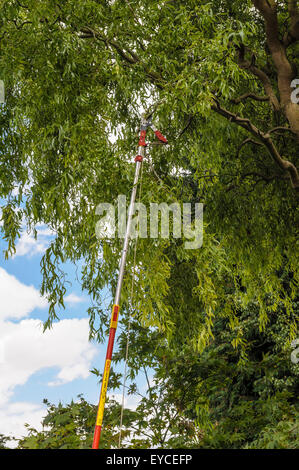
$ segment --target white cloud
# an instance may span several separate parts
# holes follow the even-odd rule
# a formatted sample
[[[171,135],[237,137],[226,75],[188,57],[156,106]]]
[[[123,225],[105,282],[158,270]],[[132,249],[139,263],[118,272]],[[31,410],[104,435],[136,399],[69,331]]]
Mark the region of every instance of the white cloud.
[[[42,369],[53,368],[58,368],[55,380],[46,385],[51,386],[58,386],[80,378],[88,378],[92,360],[99,350],[88,341],[89,326],[88,319],[73,319],[63,320],[53,325],[52,329],[43,333],[41,321],[33,319],[26,319],[16,324],[8,321],[0,323],[0,343],[3,354],[0,358],[0,433],[20,438],[28,433],[23,424],[28,423],[37,429],[41,428],[41,420],[46,414],[46,410],[41,404],[13,402],[13,394],[15,387],[24,385],[34,373]]]
[[[41,254],[45,252],[49,245],[50,237],[54,235],[54,232],[46,226],[40,223],[37,227],[37,239],[34,238],[33,234],[23,231],[21,236],[16,245],[16,252],[13,257],[19,256],[23,256],[27,255],[31,257],[37,254]]]
[[[72,293],[68,295],[64,298],[65,303],[74,304],[81,303],[79,302],[83,302],[86,300],[82,297],[80,297],[73,293]]]
[[[42,322],[38,319],[22,318],[28,316],[33,309],[46,307],[47,303],[40,295],[37,289],[33,286],[27,286],[0,267],[0,411],[0,433],[13,435],[19,438],[27,433],[23,423],[27,422],[38,429],[42,418],[46,414],[45,409],[40,404],[13,402],[13,394],[16,387],[24,385],[36,371],[54,368],[55,378],[49,383],[44,385],[57,386],[81,378],[88,378],[94,356],[98,353],[98,348],[89,342],[89,325],[88,318],[78,319],[65,319],[53,324],[52,328],[43,332]],[[79,301],[75,294],[71,294],[71,301]],[[9,321],[16,318],[18,321]]]
[[[140,397],[139,397],[136,395],[130,395],[126,394],[124,398],[124,407],[135,411],[140,401]],[[122,404],[122,394],[120,393],[108,394],[108,398],[116,400],[119,404]]]
[[[31,376],[39,370],[54,367],[59,369],[55,381],[47,385],[60,385],[78,378],[87,378],[92,360],[98,349],[88,341],[89,328],[88,319],[66,319],[54,324],[52,328],[43,334],[41,320],[27,319],[16,324],[8,321],[1,323],[0,341],[2,345],[2,360],[0,366],[0,404],[8,401],[17,385],[24,385]]]
[[[34,239],[33,235],[32,235],[25,232],[23,233],[22,233],[21,237],[18,241],[16,247],[16,252],[13,256],[21,256],[28,255],[32,256],[36,254],[43,253],[47,247],[47,243],[43,242],[38,242],[38,241]]]
[[[41,297],[39,291],[33,286],[28,286],[22,283],[14,276],[7,273],[4,269],[0,267],[0,320],[16,318],[14,319],[25,317],[36,308],[45,308],[47,305],[47,301]]]
[[[16,402],[14,403],[7,403],[5,407],[0,408],[0,432],[6,436],[20,438],[28,434],[25,424],[26,423],[38,430],[42,429],[41,421],[46,414],[46,408],[34,403],[24,402]],[[16,447],[16,442],[7,442],[7,447]]]

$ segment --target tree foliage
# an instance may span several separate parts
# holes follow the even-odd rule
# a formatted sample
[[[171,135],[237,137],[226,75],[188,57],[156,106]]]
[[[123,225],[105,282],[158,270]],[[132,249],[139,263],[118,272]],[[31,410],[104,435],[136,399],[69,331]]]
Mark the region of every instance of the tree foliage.
[[[95,238],[95,207],[99,202],[116,200],[118,194],[129,194],[133,171],[129,158],[134,150],[141,107],[153,102],[158,105],[156,116],[170,143],[168,148],[151,148],[151,164],[145,164],[142,202],[204,202],[206,224],[203,249],[184,251],[182,244],[173,240],[143,240],[138,244],[137,262],[142,264],[135,287],[139,316],[145,325],[159,325],[168,331],[173,330],[173,307],[167,295],[171,278],[179,263],[183,263],[193,274],[191,294],[203,314],[201,336],[197,341],[204,346],[216,310],[225,297],[227,314],[232,316],[237,305],[257,297],[261,307],[260,323],[264,326],[267,320],[266,294],[272,294],[272,307],[282,301],[289,309],[297,281],[296,203],[298,139],[298,105],[291,102],[291,82],[298,59],[298,14],[296,2],[235,1],[199,2],[162,1],[130,2],[108,1],[20,2],[12,0],[2,2],[0,55],[1,75],[5,82],[7,101],[1,109],[2,131],[1,167],[2,194],[7,200],[2,212],[4,236],[8,243],[8,253],[12,253],[24,219],[28,229],[34,231],[37,223],[46,223],[54,230],[55,237],[41,261],[43,280],[41,291],[48,296],[50,306],[48,326],[56,315],[55,306],[63,305],[64,279],[58,264],[66,260],[84,259],[82,274],[83,285],[99,303],[99,294],[104,285],[114,285],[121,240],[100,241]],[[278,273],[282,268],[292,274],[291,289],[286,293]],[[243,291],[229,296],[226,288],[230,283],[243,285]],[[128,297],[131,270],[129,264],[124,300]],[[114,145],[108,137],[116,128],[119,135]]]
[[[290,361],[290,349],[286,346],[288,335],[288,316],[283,309],[272,313],[270,323],[265,333],[257,329],[258,304],[251,304],[246,310],[238,312],[239,321],[242,325],[247,343],[247,360],[240,363],[238,351],[234,348],[233,343],[236,334],[228,330],[226,317],[218,318],[213,328],[214,338],[200,355],[188,344],[170,348],[163,334],[157,330],[150,332],[135,321],[130,325],[132,333],[128,366],[129,370],[126,393],[140,399],[135,410],[124,408],[121,448],[209,448],[213,449],[236,448],[264,448],[275,449],[298,448],[298,381],[299,365]],[[19,448],[90,448],[97,408],[80,397],[78,401],[66,406],[47,403],[48,408],[41,432],[29,427],[29,435],[19,441]],[[104,417],[101,448],[119,448],[120,405],[111,397],[107,403]],[[126,336],[124,332],[119,338],[119,347],[114,356],[114,363],[124,359],[126,347]],[[118,389],[123,382],[123,376],[112,371],[109,390]],[[147,392],[142,394],[136,382],[137,376],[142,371],[147,381]],[[298,302],[293,308],[298,311]]]

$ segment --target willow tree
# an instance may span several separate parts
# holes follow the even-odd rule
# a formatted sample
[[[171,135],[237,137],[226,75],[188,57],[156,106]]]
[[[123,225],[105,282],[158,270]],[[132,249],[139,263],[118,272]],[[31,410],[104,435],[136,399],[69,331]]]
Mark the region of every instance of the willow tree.
[[[138,240],[137,257],[138,269],[134,277],[134,302],[137,317],[146,325],[157,325],[172,335],[178,324],[186,326],[178,332],[203,348],[211,332],[215,315],[225,315],[238,333],[234,345],[242,344],[242,328],[238,328],[237,308],[251,301],[259,303],[261,328],[267,324],[267,311],[283,306],[289,312],[291,331],[294,336],[292,305],[298,278],[296,228],[298,224],[296,209],[299,184],[298,168],[299,110],[295,80],[299,54],[299,13],[296,1],[250,0],[183,1],[175,0],[96,1],[4,0],[1,4],[0,27],[0,78],[5,82],[6,102],[1,107],[1,194],[5,201],[2,210],[4,236],[8,243],[7,256],[12,253],[24,224],[35,234],[37,224],[46,223],[55,235],[41,262],[43,277],[41,292],[49,297],[49,324],[56,318],[56,306],[62,304],[65,287],[60,264],[67,260],[83,260],[82,283],[96,301],[90,309],[91,335],[101,334],[106,315],[101,309],[101,291],[106,284],[114,288],[122,239],[98,240],[95,235],[96,207],[99,202],[115,202],[119,194],[129,195],[134,169],[133,161],[141,110],[156,104],[155,118],[170,142],[167,147],[153,146],[143,168],[142,202],[203,202],[205,225],[203,247],[196,250],[185,250],[183,240],[146,238]],[[129,287],[132,279],[133,259],[130,255],[124,289],[124,300],[132,303]],[[284,284],[282,272],[289,280]]]

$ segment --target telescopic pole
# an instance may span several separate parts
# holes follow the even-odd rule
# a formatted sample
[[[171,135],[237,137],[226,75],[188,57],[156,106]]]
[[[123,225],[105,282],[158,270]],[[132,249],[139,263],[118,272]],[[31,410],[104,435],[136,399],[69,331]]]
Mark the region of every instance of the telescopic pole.
[[[119,306],[125,267],[130,235],[131,225],[135,202],[138,182],[142,163],[145,153],[145,135],[143,136],[143,125],[141,125],[141,130],[139,143],[138,154],[135,159],[136,164],[134,180],[130,203],[128,215],[126,231],[124,241],[122,253],[120,262],[118,279],[111,319],[109,337],[102,383],[98,409],[92,448],[94,449],[98,449],[99,445],[102,424],[108,383],[115,336],[117,325],[120,306]]]
[[[151,127],[160,141],[164,144],[168,142],[165,138],[153,125],[150,118],[143,116],[141,121],[140,134],[138,148],[138,154],[135,158],[136,163],[134,180],[129,209],[128,214],[126,230],[120,264],[117,285],[112,312],[107,350],[104,370],[100,395],[92,448],[97,449],[99,448],[99,444],[103,419],[106,396],[109,378],[114,343],[120,307],[120,300],[128,248],[129,244],[132,218],[134,212],[134,208],[136,197],[137,188],[142,162],[145,155],[146,141],[145,142],[147,128]]]

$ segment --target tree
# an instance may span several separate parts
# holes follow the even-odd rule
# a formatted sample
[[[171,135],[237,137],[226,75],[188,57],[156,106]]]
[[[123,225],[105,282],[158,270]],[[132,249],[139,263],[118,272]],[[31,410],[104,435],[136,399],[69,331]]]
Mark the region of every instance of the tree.
[[[7,256],[13,252],[24,220],[28,230],[35,232],[37,224],[46,223],[56,235],[41,261],[43,280],[40,291],[50,300],[48,328],[56,317],[56,307],[63,305],[65,278],[60,265],[65,261],[83,261],[82,286],[92,296],[93,304],[89,310],[91,337],[102,338],[110,316],[101,308],[101,291],[107,285],[114,291],[122,239],[98,240],[95,235],[96,216],[95,209],[98,203],[116,201],[118,194],[129,195],[134,170],[130,160],[136,145],[141,111],[154,103],[156,120],[170,142],[169,147],[152,146],[149,159],[144,163],[141,201],[147,205],[151,202],[202,202],[204,206],[204,244],[199,250],[184,250],[184,239],[139,239],[135,258],[138,268],[134,271],[133,250],[130,250],[123,292],[123,306],[133,303],[135,317],[143,327],[159,328],[170,345],[189,344],[195,351],[203,351],[210,343],[215,323],[224,316],[225,326],[235,331],[233,345],[246,361],[245,325],[239,319],[239,312],[253,303],[258,304],[258,316],[253,316],[263,331],[269,325],[271,316],[283,308],[287,314],[288,345],[296,335],[298,317],[293,305],[298,285],[297,228],[299,109],[293,94],[298,62],[298,9],[296,1],[265,0],[169,1],[57,1],[23,2],[9,0],[2,2],[0,25],[0,71],[6,87],[6,104],[1,106],[1,195],[6,201],[2,209],[2,231],[8,245]],[[112,142],[111,131],[118,131],[116,142]],[[133,281],[134,300],[130,295]]]
[[[196,440],[197,434],[196,425],[182,416],[178,416],[178,411],[174,409],[174,404],[171,399],[171,394],[167,392],[165,385],[156,380],[155,384],[151,385],[148,390],[148,396],[141,396],[141,400],[135,411],[124,408],[121,437],[121,448],[176,448],[189,445]],[[44,401],[47,406],[47,414],[42,422],[43,430],[39,431],[27,424],[28,434],[22,438],[18,440],[18,448],[23,449],[86,449],[91,448],[93,437],[94,424],[96,419],[96,406],[88,403],[81,395],[78,401],[65,405],[61,403],[57,405]],[[101,439],[101,448],[108,449],[119,448],[120,416],[120,404],[110,397],[107,401]],[[130,393],[136,393],[132,386]],[[4,437],[4,441],[9,438]]]
[[[28,431],[28,435],[19,440],[18,448],[41,449],[48,449],[85,448],[91,445],[92,439],[91,435],[96,413],[95,406],[88,404],[81,395],[77,402],[72,402],[65,406],[60,402],[57,406],[52,404],[45,399],[43,403],[47,405],[47,414],[42,422],[43,427],[42,431],[38,431],[27,424]]]
[[[7,442],[11,441],[13,439],[10,437],[6,436],[2,434],[0,434],[0,449],[7,449],[10,447],[7,447]]]
[[[47,413],[42,422],[42,430],[40,431],[27,425],[28,430],[28,434],[21,439],[19,439],[18,448],[27,449],[86,449],[91,448],[93,437],[94,424],[96,419],[96,406],[89,403],[80,395],[76,401],[66,405],[60,403],[57,405],[51,403],[45,399],[44,402],[47,406]],[[101,448],[115,448],[118,444],[118,430],[120,405],[114,400],[110,399],[107,403],[105,418],[105,427],[101,440]],[[129,410],[125,410],[125,415],[124,424],[126,425],[133,420],[134,413]],[[129,433],[126,430],[124,434]]]

